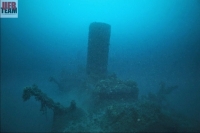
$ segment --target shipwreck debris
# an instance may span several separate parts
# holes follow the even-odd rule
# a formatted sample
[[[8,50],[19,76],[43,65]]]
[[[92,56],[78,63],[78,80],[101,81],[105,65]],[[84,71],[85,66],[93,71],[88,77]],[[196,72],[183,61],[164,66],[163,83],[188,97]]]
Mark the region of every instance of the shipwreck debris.
[[[106,76],[107,72],[108,56],[109,50],[111,26],[109,24],[98,22],[94,22],[90,24],[89,28],[88,47],[87,60],[86,71],[90,78],[94,79],[94,80],[103,78]]]

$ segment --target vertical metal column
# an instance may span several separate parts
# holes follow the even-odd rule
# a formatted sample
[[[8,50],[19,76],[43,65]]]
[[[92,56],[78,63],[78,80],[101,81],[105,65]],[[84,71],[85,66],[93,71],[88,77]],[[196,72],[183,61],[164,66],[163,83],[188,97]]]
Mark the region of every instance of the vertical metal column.
[[[86,70],[88,75],[92,77],[98,78],[102,78],[106,76],[107,72],[108,56],[109,50],[111,26],[109,24],[97,22],[94,22],[90,24],[89,29],[88,45],[87,62]]]

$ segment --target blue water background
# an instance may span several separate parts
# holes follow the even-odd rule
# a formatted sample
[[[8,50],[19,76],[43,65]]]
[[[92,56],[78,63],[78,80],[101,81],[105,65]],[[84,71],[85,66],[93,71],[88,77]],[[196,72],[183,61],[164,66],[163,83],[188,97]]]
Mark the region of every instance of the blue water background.
[[[49,109],[47,115],[43,115],[39,110],[41,105],[33,98],[26,102],[22,101],[22,94],[24,86],[30,86],[35,83],[46,93],[56,101],[68,105],[71,98],[77,100],[77,106],[81,106],[79,101],[75,95],[67,98],[59,93],[55,85],[51,84],[47,79],[51,76],[58,77],[61,70],[66,69],[70,71],[75,71],[80,67],[84,69],[86,65],[88,36],[89,24],[93,22],[104,22],[111,25],[111,32],[108,68],[109,73],[116,73],[119,78],[124,80],[131,79],[138,83],[139,91],[139,95],[145,95],[151,92],[156,92],[159,88],[159,82],[165,82],[167,86],[176,85],[180,87],[170,95],[168,99],[171,107],[192,118],[200,120],[200,17],[200,0],[19,0],[18,19],[1,19],[1,131],[51,131],[52,118],[53,112]]]

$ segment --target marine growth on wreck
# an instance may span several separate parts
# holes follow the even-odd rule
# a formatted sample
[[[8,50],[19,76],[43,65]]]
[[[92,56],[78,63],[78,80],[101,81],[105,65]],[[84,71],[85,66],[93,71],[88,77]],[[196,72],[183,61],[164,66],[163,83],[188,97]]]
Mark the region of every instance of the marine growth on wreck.
[[[183,116],[167,107],[163,104],[167,101],[167,97],[179,86],[166,86],[165,83],[161,83],[158,93],[149,93],[147,96],[139,97],[139,89],[136,82],[131,80],[127,80],[125,81],[118,78],[116,74],[108,74],[107,70],[109,47],[109,42],[111,31],[111,27],[109,24],[94,22],[89,26],[88,48],[87,63],[86,70],[87,76],[79,82],[78,91],[82,91],[88,94],[89,100],[90,101],[84,109],[76,105],[76,99],[72,99],[68,107],[66,107],[55,101],[42,92],[38,85],[34,85],[24,88],[22,97],[24,101],[28,101],[32,95],[37,101],[41,103],[41,111],[45,114],[47,108],[53,110],[54,114],[53,119],[52,132],[175,132],[200,131],[197,121],[189,120],[187,117]],[[58,88],[62,91],[66,90],[65,82],[61,82],[52,77],[48,80],[56,84]]]

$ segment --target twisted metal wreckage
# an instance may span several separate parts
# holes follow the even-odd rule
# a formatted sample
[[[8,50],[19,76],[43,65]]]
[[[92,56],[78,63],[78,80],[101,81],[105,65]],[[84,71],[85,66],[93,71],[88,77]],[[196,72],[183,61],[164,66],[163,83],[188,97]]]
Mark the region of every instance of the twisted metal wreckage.
[[[163,104],[167,98],[167,96],[175,90],[178,86],[166,87],[163,82],[157,94],[150,93],[139,100],[138,95],[139,91],[136,82],[130,80],[128,81],[123,81],[117,78],[116,74],[110,75],[107,74],[107,69],[109,48],[109,44],[111,28],[112,27],[108,24],[96,22],[90,24],[89,31],[88,45],[87,62],[86,70],[87,76],[85,80],[84,91],[88,91],[90,97],[90,101],[92,101],[86,110],[83,109],[76,106],[75,100],[72,100],[69,107],[65,107],[59,103],[55,102],[44,93],[35,84],[31,87],[25,87],[23,94],[23,100],[26,101],[32,96],[41,103],[41,111],[46,112],[47,108],[53,110],[54,114],[52,129],[53,132],[57,131],[62,132],[76,132],[80,131],[95,132],[128,132],[163,131],[167,132],[196,131],[200,131],[196,121],[192,121],[183,116],[180,117],[180,114],[171,111]],[[58,87],[62,85],[52,77],[50,80],[58,85]]]

